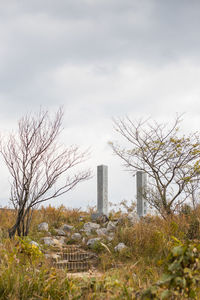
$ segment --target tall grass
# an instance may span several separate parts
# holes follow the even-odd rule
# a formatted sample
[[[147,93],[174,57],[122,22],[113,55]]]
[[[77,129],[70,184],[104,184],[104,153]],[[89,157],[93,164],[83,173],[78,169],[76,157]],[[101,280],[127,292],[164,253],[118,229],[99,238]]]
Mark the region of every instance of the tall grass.
[[[49,265],[45,260],[43,255],[34,246],[30,246],[28,240],[21,240],[17,238],[11,241],[7,237],[6,233],[8,228],[13,225],[15,218],[15,212],[11,210],[0,210],[0,299],[24,300],[27,299],[70,299],[136,299],[136,295],[159,279],[164,269],[165,261],[173,246],[173,240],[172,236],[183,242],[194,239],[200,241],[200,235],[199,223],[200,215],[200,206],[195,211],[191,211],[189,214],[183,213],[164,220],[156,216],[150,216],[131,226],[126,219],[123,224],[118,225],[114,239],[106,244],[108,251],[103,246],[99,252],[100,261],[99,270],[101,274],[97,277],[72,278],[68,276],[67,270],[56,270]],[[62,206],[56,208],[49,206],[35,211],[33,217],[30,233],[31,238],[37,240],[38,236],[37,225],[42,222],[47,222],[51,228],[57,228],[64,223],[73,224],[77,229],[80,225],[79,217],[83,215],[86,221],[90,220],[90,216],[89,212],[83,212],[79,210],[70,210]],[[115,253],[114,248],[119,242],[124,242],[127,247],[120,253]],[[119,217],[121,213],[117,212],[113,218]]]

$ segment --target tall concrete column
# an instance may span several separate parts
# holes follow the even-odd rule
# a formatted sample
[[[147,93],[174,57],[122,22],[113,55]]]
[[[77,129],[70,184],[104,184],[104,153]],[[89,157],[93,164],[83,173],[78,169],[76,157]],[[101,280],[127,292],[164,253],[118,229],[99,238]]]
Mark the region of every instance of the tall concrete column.
[[[100,214],[108,215],[108,166],[104,165],[99,165],[101,166],[97,166],[97,213]]]
[[[137,213],[139,217],[145,216],[147,213],[147,203],[145,199],[144,200],[144,195],[147,185],[147,175],[146,173],[141,171],[137,171],[136,173],[136,177],[137,193]]]

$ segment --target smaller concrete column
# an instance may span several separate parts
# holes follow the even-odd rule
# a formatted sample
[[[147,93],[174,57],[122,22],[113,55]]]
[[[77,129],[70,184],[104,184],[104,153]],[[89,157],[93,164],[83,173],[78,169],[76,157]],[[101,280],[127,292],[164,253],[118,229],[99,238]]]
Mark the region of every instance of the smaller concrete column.
[[[145,191],[147,187],[147,175],[146,173],[141,171],[137,171],[136,173],[136,177],[137,195],[137,213],[139,217],[142,217],[146,215],[147,213],[147,202],[144,197]]]
[[[104,165],[99,165],[101,166],[97,166],[97,213],[100,214],[108,215],[108,166]]]

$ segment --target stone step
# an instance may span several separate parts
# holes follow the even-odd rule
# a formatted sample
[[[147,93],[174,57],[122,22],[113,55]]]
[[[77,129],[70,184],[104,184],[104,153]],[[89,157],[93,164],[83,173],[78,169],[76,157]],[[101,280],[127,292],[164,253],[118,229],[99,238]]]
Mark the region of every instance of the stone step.
[[[88,252],[84,252],[80,251],[80,252],[59,253],[59,256],[60,254],[62,260],[72,261],[76,262],[74,261],[83,261],[91,259],[94,259],[98,257],[93,253]]]
[[[66,260],[62,260],[60,261],[59,261],[55,263],[54,262],[54,267],[58,268],[59,269],[63,269],[67,268],[68,271],[72,271],[76,272],[85,271],[89,270],[89,266],[88,262],[84,262],[80,261],[82,262],[77,261],[75,262],[70,262]]]
[[[54,262],[54,267],[60,269],[61,269],[67,268],[68,271],[78,272],[87,271],[92,267],[94,267],[92,263],[93,262],[87,261],[82,261],[70,262],[66,260],[62,260],[55,263]]]
[[[68,271],[76,272],[80,272],[87,271],[92,268],[96,268],[98,261],[98,257],[95,253],[91,252],[85,250],[80,248],[80,246],[74,245],[65,246],[62,248],[58,248],[49,250],[49,251],[45,253],[48,254],[53,266],[56,268],[61,269],[67,268]],[[55,260],[55,255],[57,255],[56,259]],[[52,256],[51,258],[51,254],[53,254]]]

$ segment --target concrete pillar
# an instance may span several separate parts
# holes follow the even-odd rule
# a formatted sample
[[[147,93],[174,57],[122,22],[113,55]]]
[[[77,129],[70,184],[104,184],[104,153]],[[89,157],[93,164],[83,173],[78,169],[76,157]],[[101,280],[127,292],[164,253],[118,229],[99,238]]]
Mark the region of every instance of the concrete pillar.
[[[100,214],[108,215],[108,166],[104,165],[99,165],[101,166],[97,166],[97,213]]]
[[[144,195],[147,185],[147,175],[146,173],[141,171],[137,171],[136,173],[136,177],[137,193],[137,213],[139,217],[142,217],[146,215],[147,213],[147,203],[145,199],[144,200]]]

